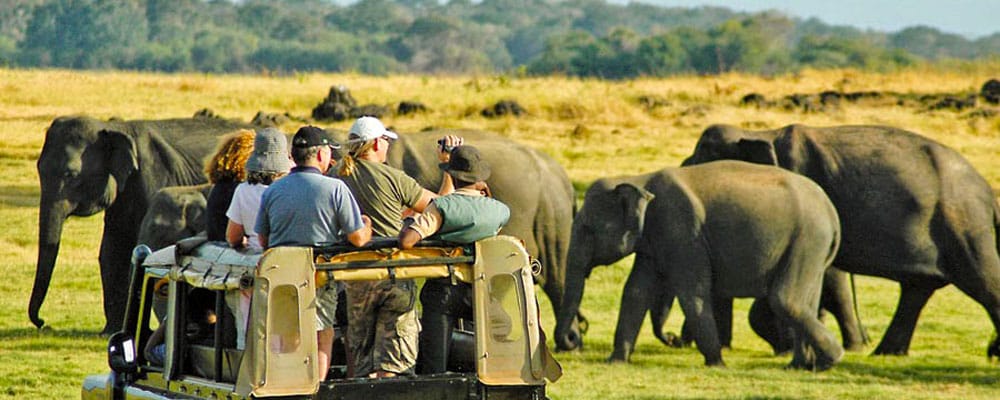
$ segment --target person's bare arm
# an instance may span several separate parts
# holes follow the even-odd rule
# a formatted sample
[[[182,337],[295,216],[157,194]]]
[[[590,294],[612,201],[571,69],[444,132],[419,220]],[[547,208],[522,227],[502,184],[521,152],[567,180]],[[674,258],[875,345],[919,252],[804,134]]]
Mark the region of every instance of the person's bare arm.
[[[144,349],[144,353],[150,353],[154,347],[164,342],[164,338],[166,325],[166,321],[161,321],[159,327],[153,332],[148,340]]]
[[[226,231],[226,240],[230,246],[237,249],[246,247],[247,241],[245,234],[245,230],[243,225],[229,220]]]
[[[437,194],[439,196],[444,196],[454,192],[455,188],[451,175],[446,172],[443,174],[442,181],[441,185]]]
[[[398,237],[400,248],[405,249],[410,249],[414,247],[414,245],[422,239],[421,235],[415,230],[408,227],[403,229],[400,233]]]
[[[364,222],[364,226],[362,228],[348,234],[347,238],[350,243],[357,247],[363,246],[369,242],[372,236],[371,221],[367,215],[362,215],[362,221]]]
[[[421,214],[412,220],[406,221],[398,236],[399,245],[403,249],[409,249],[414,247],[417,242],[439,230],[442,224],[441,215],[433,201],[426,209],[424,213]]]
[[[464,138],[453,135],[447,135],[438,141],[443,144],[438,146],[438,158],[441,163],[448,163],[450,160],[450,151],[444,151],[447,149],[452,149],[464,144]],[[443,175],[441,185],[437,193],[440,197],[451,193],[455,191],[454,183],[450,175],[446,171]]]
[[[258,240],[262,248],[267,249],[268,247],[268,235],[266,234],[258,234]]]

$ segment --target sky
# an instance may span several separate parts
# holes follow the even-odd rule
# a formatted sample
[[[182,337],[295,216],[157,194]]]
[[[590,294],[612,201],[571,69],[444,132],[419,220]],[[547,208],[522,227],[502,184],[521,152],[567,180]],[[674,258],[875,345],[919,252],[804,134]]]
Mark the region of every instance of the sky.
[[[917,25],[931,26],[945,32],[960,34],[971,39],[1000,32],[1000,0],[633,0],[639,2],[670,7],[691,7],[705,5],[720,6],[739,11],[755,12],[772,9],[780,11],[787,15],[804,18],[816,17],[829,25],[847,25],[887,32],[894,32],[906,27]],[[608,0],[614,3],[624,4],[631,0]]]

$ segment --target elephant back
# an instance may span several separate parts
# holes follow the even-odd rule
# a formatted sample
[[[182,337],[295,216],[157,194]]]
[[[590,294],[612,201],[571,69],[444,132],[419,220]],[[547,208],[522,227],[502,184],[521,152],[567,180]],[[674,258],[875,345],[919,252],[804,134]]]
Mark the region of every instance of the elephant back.
[[[770,240],[784,243],[776,248],[790,245],[794,241],[814,242],[814,246],[823,246],[831,261],[840,240],[839,219],[835,208],[822,189],[810,179],[780,168],[737,161],[722,160],[668,171],[668,175],[680,186],[695,218],[690,230],[718,249],[729,249],[734,257],[750,245],[775,246]],[[745,243],[730,243],[733,237],[748,238]],[[759,263],[778,262],[773,259]]]

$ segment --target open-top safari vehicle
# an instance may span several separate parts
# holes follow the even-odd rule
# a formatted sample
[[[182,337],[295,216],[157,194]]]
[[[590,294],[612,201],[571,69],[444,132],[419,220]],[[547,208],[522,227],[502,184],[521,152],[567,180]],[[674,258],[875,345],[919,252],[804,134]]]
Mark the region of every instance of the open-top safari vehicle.
[[[144,245],[136,248],[124,329],[109,339],[108,354],[111,373],[86,377],[82,390],[82,399],[114,398],[131,399],[198,398],[229,399],[277,397],[332,399],[545,399],[545,379],[555,380],[562,373],[546,349],[545,338],[540,328],[529,256],[520,241],[506,235],[463,246],[437,243],[408,250],[396,249],[394,240],[375,243],[364,248],[333,247],[329,248],[278,247],[256,255],[237,252],[219,244],[183,242],[151,254]],[[346,365],[333,365],[327,379],[320,382],[315,329],[316,287],[335,281],[420,278],[445,277],[471,283],[474,289],[474,320],[467,324],[473,332],[455,334],[452,345],[453,365],[446,373],[377,379],[345,377]],[[209,344],[190,341],[189,295],[194,290],[212,291],[219,322],[215,323]],[[234,345],[233,315],[223,301],[227,291],[252,290],[244,350]],[[165,349],[162,364],[149,360],[143,350],[157,326],[155,310],[162,307]]]

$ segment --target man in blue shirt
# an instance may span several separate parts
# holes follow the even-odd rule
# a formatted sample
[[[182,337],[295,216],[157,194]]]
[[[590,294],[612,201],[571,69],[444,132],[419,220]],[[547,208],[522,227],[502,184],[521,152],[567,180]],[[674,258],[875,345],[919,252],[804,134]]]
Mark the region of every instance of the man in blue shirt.
[[[358,205],[346,184],[340,180],[323,175],[331,164],[333,149],[339,147],[320,127],[304,126],[293,136],[291,156],[296,165],[287,176],[275,182],[262,194],[261,205],[256,223],[256,227],[263,249],[278,246],[326,246],[346,240],[357,247],[367,244],[371,237],[371,220],[362,215]],[[318,338],[320,379],[324,380],[329,370],[333,339],[337,295],[335,285],[329,284],[317,289]]]

